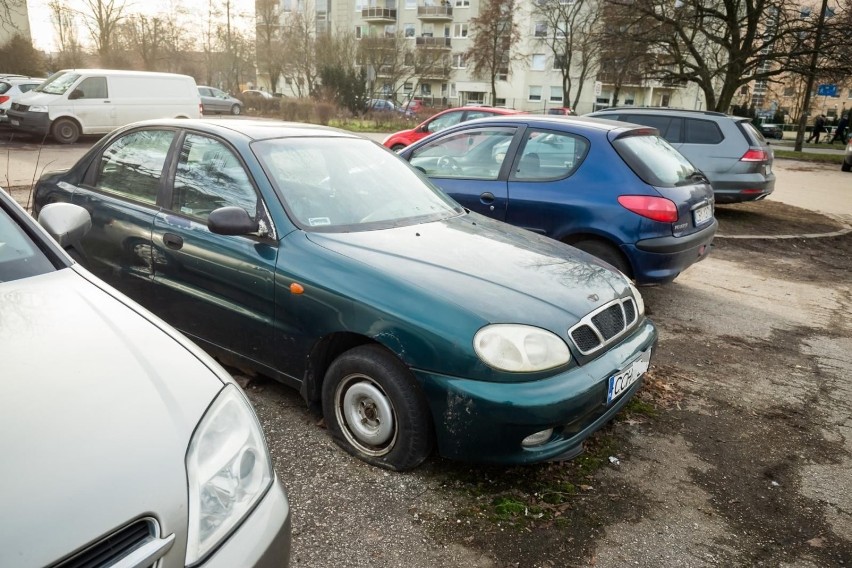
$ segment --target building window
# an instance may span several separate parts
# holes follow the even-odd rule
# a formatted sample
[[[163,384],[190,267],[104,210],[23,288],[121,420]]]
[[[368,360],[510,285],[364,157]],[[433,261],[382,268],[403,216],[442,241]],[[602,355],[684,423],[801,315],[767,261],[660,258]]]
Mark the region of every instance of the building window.
[[[547,37],[547,22],[536,22],[534,25],[534,37],[543,38]]]
[[[415,26],[412,22],[408,24],[404,24],[404,37],[407,38],[414,38],[416,33],[415,30]]]
[[[468,23],[457,23],[453,25],[453,37],[458,38],[468,38]]]
[[[455,0],[455,6],[458,7],[469,7],[471,1],[467,0]]]
[[[528,101],[542,101],[542,86],[529,86],[529,90]]]
[[[485,92],[467,92],[467,102],[477,104],[484,104],[485,98]]]
[[[396,25],[385,25],[384,29],[384,33],[385,37],[393,37],[396,33]]]
[[[458,96],[457,87],[455,83],[451,83],[450,86],[450,96],[451,98],[455,98]]]
[[[446,97],[448,92],[448,84],[444,83],[442,83],[441,89],[441,93],[442,97]]]
[[[406,93],[411,93],[413,90],[413,84],[410,82],[405,82],[403,86],[403,92]]]
[[[546,62],[546,54],[533,54],[531,62],[531,70],[536,71],[541,71],[545,70]]]
[[[408,9],[415,9],[417,6],[417,0],[405,0],[405,8]]]
[[[465,56],[463,53],[456,53],[458,54],[453,54],[452,59],[452,67],[456,69],[463,69],[466,67]]]
[[[498,107],[501,107],[506,106],[506,99],[504,98],[496,98],[495,101],[494,105]]]
[[[561,103],[563,100],[563,91],[561,86],[550,86],[550,96],[549,98],[550,102],[556,102]]]
[[[434,33],[434,25],[430,23],[423,23],[421,30],[421,35],[424,37],[433,37]]]
[[[635,94],[632,92],[627,92],[624,96],[624,105],[630,106],[635,105]]]
[[[421,95],[427,96],[431,96],[432,93],[431,88],[431,84],[425,83],[424,83],[420,85],[420,89]]]
[[[355,25],[355,35],[356,39],[360,39],[365,36],[364,35],[364,26],[357,25],[356,27]]]

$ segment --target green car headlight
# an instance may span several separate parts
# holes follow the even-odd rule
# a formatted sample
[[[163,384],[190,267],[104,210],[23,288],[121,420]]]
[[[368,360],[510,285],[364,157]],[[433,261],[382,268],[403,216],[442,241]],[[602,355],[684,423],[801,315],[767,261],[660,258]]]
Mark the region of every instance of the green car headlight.
[[[251,407],[237,387],[228,384],[213,402],[198,426],[189,445],[186,460],[189,494],[189,515],[186,560],[188,566],[201,560],[230,534],[263,496],[273,481],[274,477],[271,461],[261,428]]]
[[[562,339],[552,332],[536,327],[518,324],[494,324],[481,328],[474,337],[474,348],[481,361],[496,369],[513,372],[532,372],[546,370],[567,364],[572,359],[567,345]]]

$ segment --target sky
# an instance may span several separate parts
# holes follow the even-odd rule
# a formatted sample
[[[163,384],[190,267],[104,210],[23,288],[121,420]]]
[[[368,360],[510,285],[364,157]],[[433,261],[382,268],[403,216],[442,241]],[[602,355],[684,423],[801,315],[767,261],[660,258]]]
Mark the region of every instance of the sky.
[[[51,19],[51,15],[48,6],[50,0],[27,0],[29,18],[33,43],[36,48],[50,52],[56,49],[55,31]],[[207,12],[210,1],[215,5],[221,5],[223,0],[127,0],[126,7],[126,13],[142,13],[150,15],[167,12],[171,10],[173,6],[178,4],[187,11],[197,16],[193,21],[198,21]],[[232,0],[237,12],[252,14],[254,7],[254,0]],[[63,4],[73,9],[80,9],[86,4],[81,0],[60,0]],[[80,22],[78,36],[84,45],[90,44],[88,34],[84,26]]]

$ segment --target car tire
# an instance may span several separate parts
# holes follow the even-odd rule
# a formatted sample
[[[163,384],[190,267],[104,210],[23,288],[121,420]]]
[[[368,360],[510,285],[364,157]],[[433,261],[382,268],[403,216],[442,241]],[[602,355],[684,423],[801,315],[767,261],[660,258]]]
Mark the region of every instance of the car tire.
[[[80,133],[80,129],[78,125],[74,120],[67,118],[61,118],[53,122],[51,129],[51,134],[56,141],[63,144],[73,144],[79,139]]]
[[[852,171],[852,165],[844,161],[841,166],[841,170],[844,172],[849,172],[851,169]]]
[[[390,149],[395,152],[398,152],[406,147],[405,145],[398,143],[393,145],[392,145]]]
[[[354,456],[379,467],[400,471],[415,468],[427,458],[433,447],[433,432],[428,404],[415,378],[406,365],[383,347],[378,345],[363,345],[347,351],[334,360],[326,373],[322,387],[322,404],[325,421],[335,443]]]
[[[632,271],[628,262],[621,252],[612,244],[600,240],[588,239],[575,242],[569,244],[602,260],[613,266],[626,275],[632,278]]]
[[[230,110],[230,114],[233,115],[240,115],[242,111],[241,105],[237,104],[232,105],[232,106]]]

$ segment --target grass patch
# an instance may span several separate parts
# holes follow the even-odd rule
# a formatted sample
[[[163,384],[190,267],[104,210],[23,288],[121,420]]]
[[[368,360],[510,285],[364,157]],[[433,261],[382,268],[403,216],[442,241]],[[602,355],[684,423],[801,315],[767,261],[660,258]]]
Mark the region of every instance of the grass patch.
[[[775,147],[774,152],[775,158],[784,159],[791,159],[815,163],[842,164],[844,159],[844,154],[809,153],[803,152],[798,152],[791,150],[782,150]]]
[[[651,402],[635,397],[628,402],[624,409],[624,412],[629,415],[643,415],[652,418],[656,417],[658,414],[658,410]]]
[[[413,128],[418,124],[414,121],[381,119],[359,118],[350,118],[346,119],[331,119],[328,125],[354,132],[385,132],[390,133]]]

